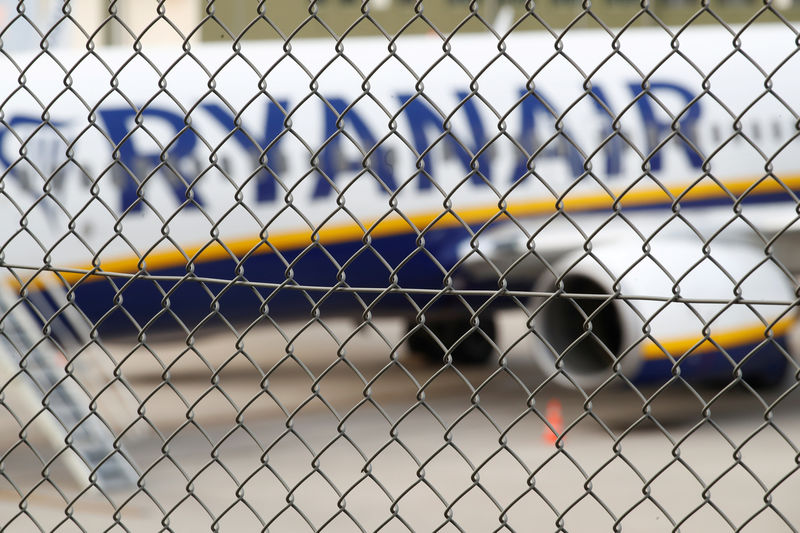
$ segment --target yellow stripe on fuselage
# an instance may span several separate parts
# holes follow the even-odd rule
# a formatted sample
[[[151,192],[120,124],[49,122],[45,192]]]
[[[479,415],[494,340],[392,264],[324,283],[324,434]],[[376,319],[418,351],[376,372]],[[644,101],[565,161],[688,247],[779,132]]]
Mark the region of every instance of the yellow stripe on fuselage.
[[[510,203],[502,210],[497,203],[455,210],[457,217],[452,213],[440,210],[412,214],[407,217],[411,224],[397,214],[362,222],[372,238],[415,233],[429,226],[434,230],[461,226],[463,222],[471,225],[483,223],[496,216],[501,220],[508,217],[520,218],[549,215],[559,210],[573,213],[607,209],[612,210],[616,201],[620,208],[639,208],[672,202],[674,198],[689,202],[739,196],[752,187],[749,193],[755,196],[784,191],[787,187],[795,190],[800,189],[800,175],[782,177],[780,183],[774,179],[765,179],[753,188],[758,178],[724,181],[727,192],[708,177],[695,184],[671,185],[665,190],[655,186],[647,179],[647,185],[620,193],[614,198],[605,193],[570,193],[560,200],[552,199]],[[59,271],[67,282],[74,283],[85,277],[85,281],[101,279],[94,272],[130,274],[145,270],[151,272],[187,265],[187,258],[195,264],[227,259],[232,259],[231,252],[238,260],[249,254],[271,253],[272,249],[287,250],[304,248],[312,243],[312,237],[323,245],[360,241],[366,234],[358,224],[351,222],[324,225],[315,232],[310,229],[277,232],[268,235],[268,245],[258,238],[228,239],[225,243],[230,253],[218,241],[184,246],[183,253],[173,248],[152,251],[142,259],[132,256],[103,260],[99,267],[83,266],[72,268],[73,272]],[[41,285],[36,279],[32,284]]]
[[[661,348],[651,340],[647,340],[642,348],[643,359],[651,360],[667,358],[668,354],[676,359],[690,351],[689,356],[718,351],[720,347],[725,350],[731,350],[741,347],[754,345],[767,338],[767,326],[760,324],[719,332],[710,331],[709,338],[698,335],[677,339],[658,340]],[[794,324],[794,317],[787,317],[780,320],[770,328],[773,337],[779,337],[785,335]]]

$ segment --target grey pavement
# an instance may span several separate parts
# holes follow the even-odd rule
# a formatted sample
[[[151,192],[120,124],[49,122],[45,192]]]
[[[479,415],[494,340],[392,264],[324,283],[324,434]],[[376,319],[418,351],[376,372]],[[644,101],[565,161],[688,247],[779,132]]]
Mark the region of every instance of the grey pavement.
[[[143,474],[144,489],[132,498],[125,492],[105,496],[94,490],[80,494],[57,459],[50,474],[64,494],[41,480],[38,464],[21,445],[6,460],[7,475],[27,494],[24,512],[19,509],[20,496],[7,480],[0,479],[0,524],[12,520],[6,531],[276,531],[558,531],[674,531],[792,531],[800,526],[798,451],[800,440],[800,392],[789,392],[765,420],[765,405],[787,391],[788,384],[756,395],[742,387],[717,396],[705,418],[701,408],[720,392],[712,388],[691,391],[679,384],[657,394],[654,388],[639,393],[620,387],[601,392],[589,405],[579,393],[551,384],[538,389],[529,408],[530,392],[543,382],[524,346],[514,349],[504,370],[496,365],[455,370],[436,368],[401,350],[393,363],[390,349],[375,333],[361,333],[346,343],[346,361],[337,356],[337,347],[354,327],[349,321],[331,322],[338,343],[325,331],[304,332],[291,346],[296,359],[286,359],[286,342],[274,332],[260,331],[247,336],[244,348],[252,362],[233,348],[234,335],[218,333],[195,339],[192,351],[179,339],[151,339],[155,355],[129,341],[107,345],[116,358],[131,354],[121,367],[143,406],[142,417],[129,405],[103,406],[115,413],[116,432],[124,430],[122,444]],[[551,400],[559,400],[567,432],[557,444],[546,441],[541,415]],[[403,333],[398,322],[378,323],[392,345]],[[508,345],[518,334],[507,319],[501,331],[500,345]],[[4,450],[18,444],[13,430],[0,437]],[[44,440],[33,438],[38,450],[48,451]],[[165,381],[161,364],[172,365]],[[274,370],[266,382],[261,371]],[[65,499],[74,502],[65,513]]]

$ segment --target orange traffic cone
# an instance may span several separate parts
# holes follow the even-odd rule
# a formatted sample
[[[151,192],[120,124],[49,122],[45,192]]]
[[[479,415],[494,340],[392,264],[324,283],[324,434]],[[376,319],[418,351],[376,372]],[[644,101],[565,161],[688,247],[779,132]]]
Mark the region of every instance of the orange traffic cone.
[[[561,403],[556,399],[552,399],[547,402],[545,410],[545,419],[550,425],[545,425],[542,437],[544,442],[551,445],[555,444],[557,440],[564,430],[564,424]]]

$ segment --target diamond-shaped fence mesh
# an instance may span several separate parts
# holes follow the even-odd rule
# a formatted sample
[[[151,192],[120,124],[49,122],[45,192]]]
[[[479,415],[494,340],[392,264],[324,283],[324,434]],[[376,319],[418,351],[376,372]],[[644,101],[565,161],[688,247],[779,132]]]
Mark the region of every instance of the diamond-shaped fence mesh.
[[[800,526],[800,371],[794,322],[800,264],[800,35],[792,2],[523,2],[388,0],[285,2],[0,1],[0,268],[0,530],[18,531],[796,531]]]

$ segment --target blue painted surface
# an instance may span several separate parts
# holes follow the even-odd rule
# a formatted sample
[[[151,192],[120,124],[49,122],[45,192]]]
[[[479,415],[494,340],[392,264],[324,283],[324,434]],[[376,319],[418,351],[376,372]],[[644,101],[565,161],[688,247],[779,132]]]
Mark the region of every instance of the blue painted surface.
[[[220,323],[219,315],[235,323],[248,323],[267,316],[280,322],[291,319],[309,320],[318,311],[321,317],[348,315],[360,316],[368,305],[373,315],[414,315],[417,311],[409,296],[397,293],[380,297],[378,292],[330,292],[326,290],[298,290],[290,287],[262,288],[203,283],[189,278],[181,282],[140,280],[124,285],[117,280],[118,290],[106,280],[84,284],[77,289],[77,302],[92,321],[99,323],[101,334],[138,334],[144,327],[148,331],[170,328],[191,329],[202,323]],[[320,247],[251,256],[244,265],[243,277],[252,282],[281,283],[291,279],[295,284],[319,287],[334,287],[341,280],[353,287],[386,289],[395,275],[398,288],[441,289],[445,275],[428,254],[418,252],[416,234],[407,234],[374,239],[369,248],[358,242],[348,242],[326,246],[324,253]],[[728,355],[737,361],[749,357],[743,368],[745,376],[767,382],[783,375],[787,362],[781,349],[786,350],[787,340],[782,337],[760,346],[756,343],[729,350]],[[729,380],[732,376],[732,363],[718,351],[685,358],[680,364],[681,376],[690,381]],[[452,251],[470,235],[464,228],[450,228],[426,234],[426,247],[445,269],[450,269],[458,258]],[[673,375],[672,362],[666,359],[646,361],[635,381],[644,383],[663,382]],[[215,261],[194,265],[195,276],[223,280],[236,279],[234,261]],[[438,297],[434,312],[461,304],[454,296]],[[161,276],[185,276],[185,268],[172,268],[150,273]],[[412,297],[417,306],[422,307],[436,296],[428,294]],[[331,257],[343,264],[356,254],[357,258],[343,269],[333,263]],[[480,297],[469,303],[479,307],[487,297]],[[377,250],[391,268],[393,272],[377,257]],[[496,306],[503,306],[501,298]]]
[[[646,361],[634,381],[638,383],[664,383],[679,369],[681,377],[691,382],[714,381],[728,382],[734,378],[734,365],[746,359],[741,368],[743,376],[746,380],[753,380],[761,384],[771,384],[782,378],[788,365],[785,353],[789,353],[787,336],[778,336],[767,342],[761,341],[728,349],[727,356],[721,352],[715,351],[684,357],[673,371],[675,364],[667,358]],[[671,354],[675,359],[684,354]]]
[[[320,309],[325,316],[348,314],[361,315],[365,306],[373,302],[380,291],[391,285],[393,276],[399,288],[441,289],[445,275],[441,268],[450,269],[456,259],[453,254],[438,254],[441,267],[427,254],[419,251],[414,233],[374,239],[368,248],[360,242],[348,242],[318,247],[251,256],[244,264],[243,280],[280,284],[288,281],[286,288],[258,288],[229,285],[225,280],[236,280],[236,262],[229,260],[206,262],[193,265],[195,277],[219,279],[222,283],[202,283],[190,277],[180,282],[168,281],[138,280],[125,284],[125,280],[100,280],[82,284],[76,288],[77,302],[94,322],[102,319],[101,332],[112,333],[127,332],[132,334],[155,319],[150,328],[174,328],[178,318],[190,329],[214,312],[213,304],[226,319],[238,322],[254,320],[265,311],[278,320],[311,318],[314,306],[321,302]],[[426,234],[428,251],[450,250],[461,241],[470,237],[465,228],[451,228]],[[382,297],[374,310],[375,314],[415,314],[415,309],[406,296],[396,294]],[[297,290],[291,286],[335,287],[341,280],[348,286],[379,289],[355,294],[343,292],[331,294],[326,290]],[[186,276],[186,268],[170,268],[147,273],[158,276]],[[417,297],[420,306],[425,304],[431,296]],[[340,267],[357,254],[345,269]],[[168,306],[165,299],[164,293],[169,293]]]
[[[190,277],[181,282],[140,280],[125,285],[124,280],[113,282],[102,280],[83,284],[76,289],[78,302],[88,302],[82,307],[92,320],[100,319],[99,311],[108,310],[112,313],[102,322],[105,330],[130,329],[132,323],[122,310],[113,311],[118,291],[126,311],[141,327],[160,313],[165,316],[153,327],[173,327],[176,321],[170,313],[163,313],[163,293],[170,293],[169,309],[191,327],[211,313],[213,300],[219,294],[219,312],[234,320],[252,320],[261,313],[262,299],[267,300],[268,312],[278,318],[309,318],[315,304],[325,297],[324,311],[336,314],[362,314],[364,307],[353,294],[326,295],[326,291],[303,291],[290,288],[262,289],[228,286],[227,281],[237,279],[236,263],[230,259],[192,264],[195,277],[218,279],[223,283],[202,284]],[[320,246],[251,256],[244,264],[243,279],[254,282],[322,287],[334,287],[342,280],[347,286],[384,289],[390,286],[395,275],[398,288],[441,290],[446,274],[456,263],[458,246],[471,238],[471,233],[462,227],[433,230],[425,234],[425,252],[417,248],[417,234],[411,232],[373,239],[368,247],[357,241],[325,245],[324,251]],[[398,295],[383,298],[376,312],[407,313],[412,314],[416,311],[405,296]],[[702,208],[732,205],[730,198],[708,198],[681,202],[681,208]],[[748,196],[743,205],[751,205],[789,200],[787,193]],[[147,272],[151,275],[182,277],[188,275],[185,266]],[[653,205],[624,206],[625,212],[634,209],[663,210],[671,204],[666,203]],[[368,304],[375,298],[375,292],[358,294]],[[422,305],[430,297],[416,298]],[[341,269],[357,253],[357,258]],[[480,226],[474,225],[470,230],[476,232]],[[497,288],[493,285],[475,288]]]

